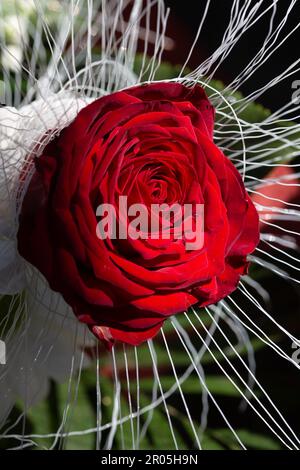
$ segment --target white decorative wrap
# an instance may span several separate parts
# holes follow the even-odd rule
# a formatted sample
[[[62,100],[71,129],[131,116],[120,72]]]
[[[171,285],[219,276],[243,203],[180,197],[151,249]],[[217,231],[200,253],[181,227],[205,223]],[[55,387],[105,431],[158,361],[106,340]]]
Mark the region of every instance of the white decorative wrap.
[[[32,174],[32,156],[39,156],[39,145],[43,146],[51,137],[71,122],[86,103],[83,99],[78,99],[66,92],[38,100],[18,110],[12,107],[0,107],[0,154],[1,158],[0,193],[0,295],[16,295],[16,302],[8,307],[7,320],[12,323],[4,339],[7,352],[6,365],[1,366],[0,394],[1,398],[0,423],[5,419],[17,399],[21,398],[27,408],[46,396],[50,378],[62,382],[68,378],[71,370],[76,371],[80,363],[85,364],[87,359],[83,348],[88,344],[87,337],[91,336],[84,326],[78,323],[70,308],[59,295],[49,289],[46,281],[39,272],[20,256],[17,249],[18,216],[20,205]],[[2,323],[7,318],[1,318]]]

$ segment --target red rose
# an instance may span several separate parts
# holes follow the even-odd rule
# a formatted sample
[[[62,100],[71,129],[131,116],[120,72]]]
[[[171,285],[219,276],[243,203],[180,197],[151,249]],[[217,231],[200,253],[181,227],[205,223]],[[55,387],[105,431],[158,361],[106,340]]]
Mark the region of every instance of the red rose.
[[[239,173],[213,142],[214,111],[201,86],[189,88],[177,83],[156,83],[129,89],[98,99],[81,111],[73,122],[45,147],[42,154],[35,161],[35,170],[22,206],[18,236],[19,250],[22,256],[42,272],[53,290],[61,293],[80,321],[86,323],[97,336],[110,341],[117,340],[136,345],[152,337],[169,316],[186,310],[191,305],[203,306],[217,302],[236,288],[240,277],[247,269],[246,256],[255,249],[259,238],[257,213],[246,192]],[[204,246],[196,250],[186,249],[185,239],[129,239],[101,240],[96,235],[97,220],[96,211],[99,204],[108,203],[117,206],[120,195],[127,195],[129,203],[155,203],[204,204]]]

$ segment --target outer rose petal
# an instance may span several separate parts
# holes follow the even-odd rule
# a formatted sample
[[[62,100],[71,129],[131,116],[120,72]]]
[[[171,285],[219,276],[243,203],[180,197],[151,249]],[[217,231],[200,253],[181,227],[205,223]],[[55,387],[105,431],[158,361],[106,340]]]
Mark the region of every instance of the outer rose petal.
[[[153,327],[145,330],[139,331],[127,331],[111,328],[101,327],[95,326],[91,327],[91,331],[101,340],[103,341],[108,349],[111,349],[116,341],[120,341],[124,343],[129,344],[133,346],[137,346],[143,342],[155,336],[158,332],[163,324],[163,320]]]
[[[156,84],[152,84],[150,88],[148,85],[134,87],[128,90],[127,93],[146,101],[167,100],[172,102],[179,103],[179,109],[185,110],[184,114],[190,115],[192,116],[193,124],[201,131],[207,134],[212,140],[213,134],[215,112],[213,107],[207,97],[203,88],[199,86],[188,88],[178,83],[172,82],[161,82]]]

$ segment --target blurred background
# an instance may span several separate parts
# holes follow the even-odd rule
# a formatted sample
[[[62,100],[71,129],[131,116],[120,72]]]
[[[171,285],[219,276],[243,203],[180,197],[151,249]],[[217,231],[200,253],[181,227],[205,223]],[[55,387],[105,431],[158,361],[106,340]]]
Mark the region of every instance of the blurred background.
[[[165,59],[175,64],[183,64],[196,35],[201,17],[207,3],[206,1],[191,1],[187,3],[177,0],[165,0],[165,3],[171,10],[167,31],[167,35],[174,41],[170,45],[170,50],[166,50]],[[220,40],[229,21],[232,1],[217,2],[212,0],[209,7],[207,16],[203,26],[201,37],[188,65],[193,69],[214,52],[220,44]],[[269,18],[266,14],[255,26],[255,35],[251,30],[242,37],[237,46],[233,50],[229,58],[222,63],[217,73],[217,78],[221,80],[226,84],[231,82],[242,69],[248,64],[249,60],[261,46],[269,29]],[[255,88],[257,88],[281,73],[294,61],[299,60],[299,49],[297,45],[300,40],[300,31],[299,27],[300,9],[299,4],[294,7],[293,13],[287,20],[283,31],[287,33],[295,29],[295,33],[290,36],[272,57],[272,60],[268,61],[267,67],[262,67],[255,75]],[[261,97],[260,103],[272,110],[278,109],[291,99],[292,81],[300,77],[300,72],[299,77],[295,76],[286,80],[275,89],[271,89]],[[253,91],[253,85],[250,80],[242,85],[240,91],[245,95]],[[279,1],[277,5],[277,14],[283,16],[288,2]],[[264,6],[272,5],[270,0],[264,0]]]

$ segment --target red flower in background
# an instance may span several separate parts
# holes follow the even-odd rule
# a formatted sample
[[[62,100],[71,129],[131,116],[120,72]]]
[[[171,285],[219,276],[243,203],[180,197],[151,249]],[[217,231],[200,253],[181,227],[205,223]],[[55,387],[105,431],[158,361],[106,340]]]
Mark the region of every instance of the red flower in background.
[[[218,301],[235,289],[240,277],[247,269],[247,255],[255,249],[259,236],[257,212],[246,192],[239,173],[213,142],[214,111],[201,86],[189,88],[177,83],[157,83],[132,88],[98,99],[81,111],[73,122],[45,147],[41,155],[35,161],[35,170],[22,206],[18,236],[18,244],[21,255],[43,273],[52,289],[61,293],[80,321],[86,323],[97,336],[110,342],[117,340],[136,345],[154,336],[166,318],[187,309],[192,305],[204,306]],[[143,203],[148,207],[152,203],[204,204],[204,246],[197,250],[186,249],[185,240],[140,240],[99,240],[96,235],[96,208],[102,203],[111,203],[117,208],[119,198],[126,194],[130,203]]]
[[[267,232],[282,237],[286,231],[299,232],[299,220],[282,220],[278,221],[278,216],[282,215],[278,212],[283,209],[297,210],[297,206],[293,207],[293,204],[298,205],[300,200],[300,182],[292,167],[284,166],[278,166],[271,170],[266,176],[262,182],[255,190],[256,191],[252,196],[252,200],[259,207],[260,223],[260,228],[261,232]],[[293,236],[299,246],[300,241],[298,236]]]

